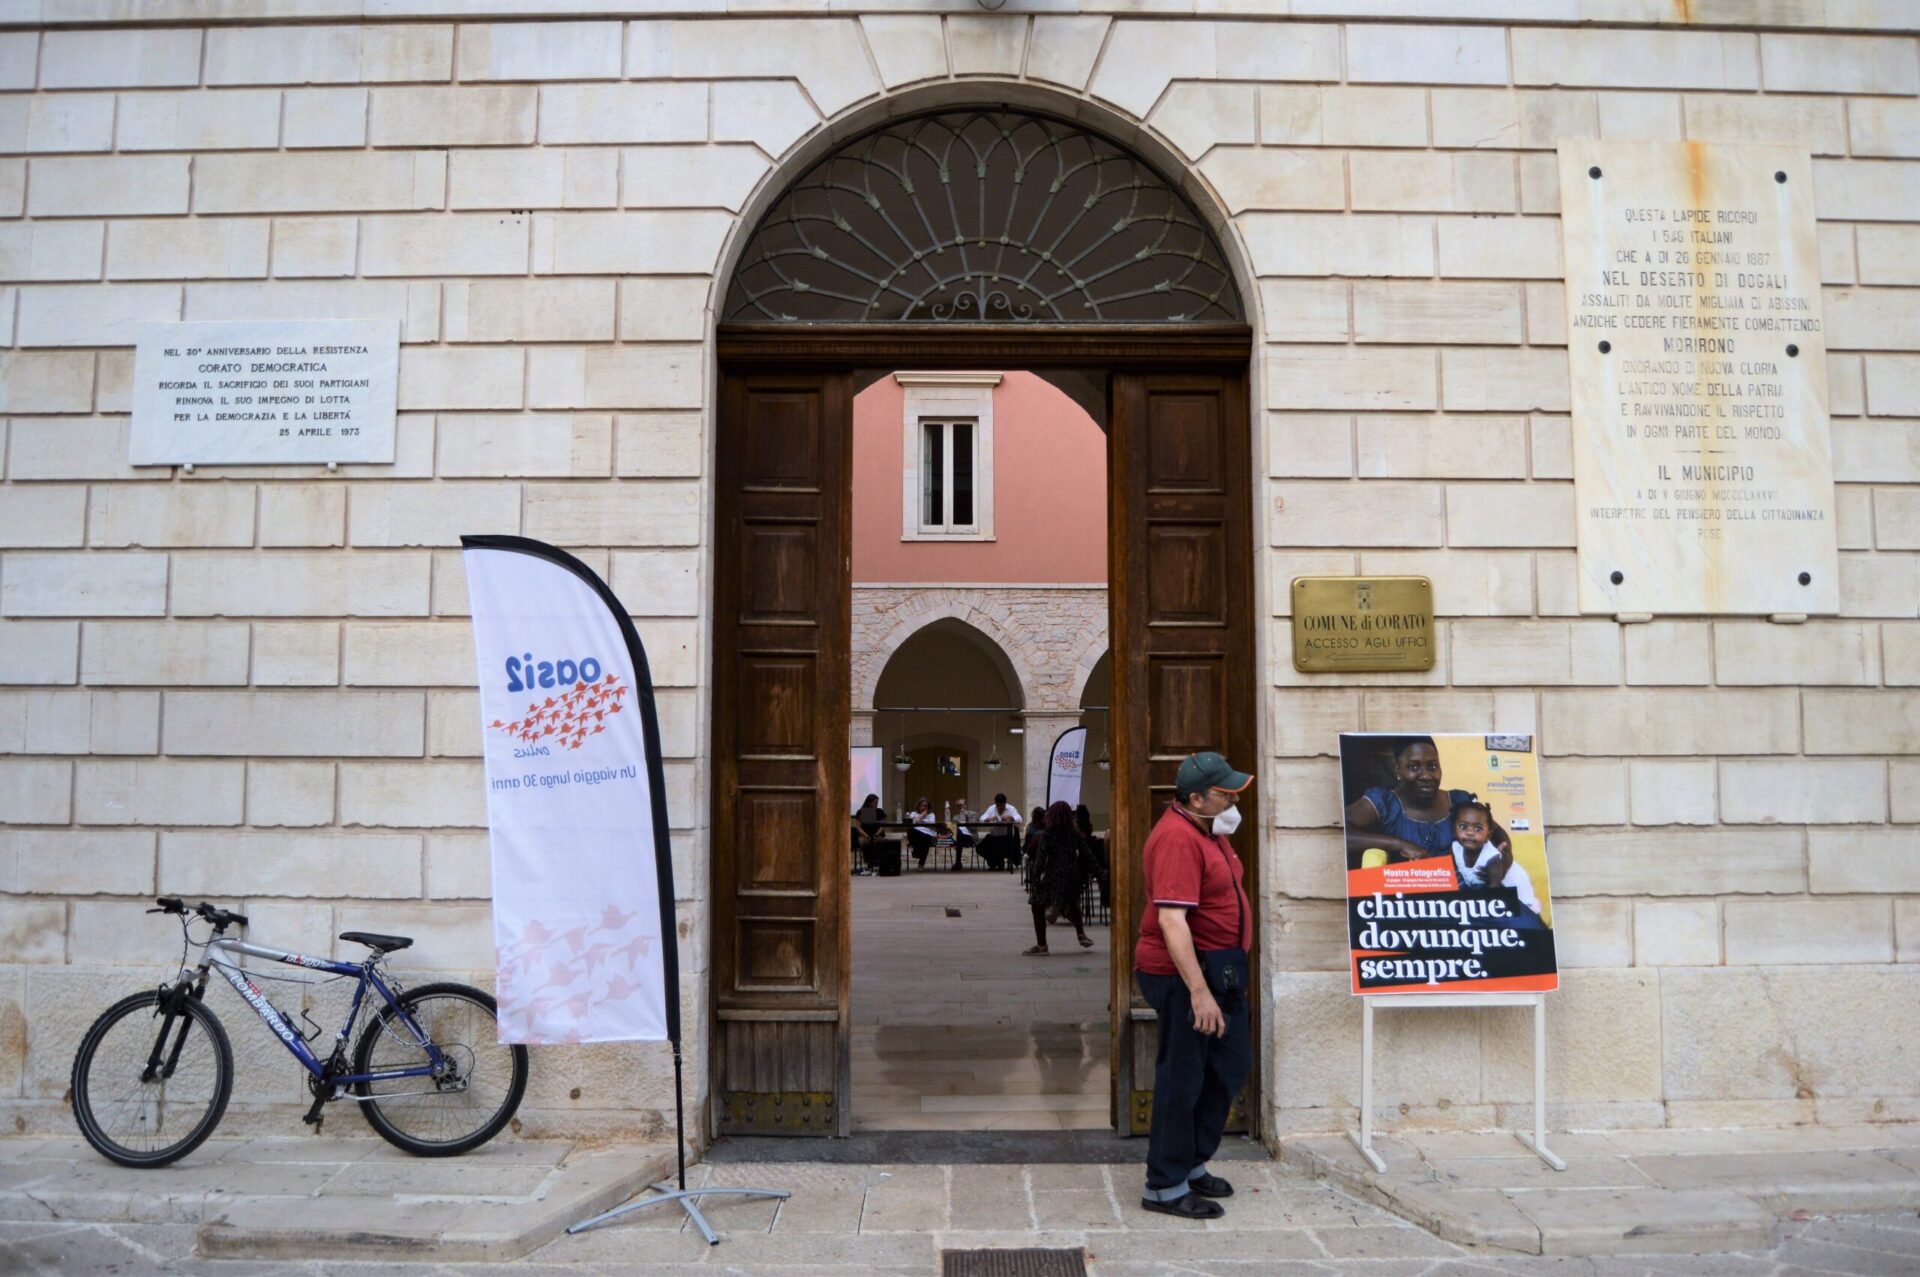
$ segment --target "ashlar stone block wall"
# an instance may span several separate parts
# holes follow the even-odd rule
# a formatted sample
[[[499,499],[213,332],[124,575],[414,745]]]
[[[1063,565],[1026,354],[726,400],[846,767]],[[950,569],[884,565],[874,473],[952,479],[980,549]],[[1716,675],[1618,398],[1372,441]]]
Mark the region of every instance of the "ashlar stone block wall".
[[[663,17],[453,20],[440,0],[400,0],[387,21],[315,23],[292,0],[252,0],[199,27],[193,5],[98,5],[63,27],[0,29],[0,1123],[59,1131],[70,1050],[94,1009],[167,973],[173,936],[140,909],[155,890],[219,897],[250,912],[261,935],[321,953],[353,925],[415,934],[413,967],[484,974],[490,962],[487,865],[460,532],[517,532],[573,547],[635,608],[660,681],[688,1008],[705,1007],[712,278],[799,157],[894,110],[1017,99],[1084,116],[1183,176],[1241,267],[1259,339],[1253,386],[1261,604],[1267,1104],[1271,1131],[1337,1127],[1357,1097],[1358,1018],[1341,972],[1335,732],[1347,728],[1536,732],[1542,742],[1566,988],[1552,1002],[1554,1122],[1573,1126],[1913,1119],[1920,1105],[1920,662],[1920,45],[1905,3],[1775,0],[1760,31],[1746,5],[1592,0],[1486,7],[1337,0],[1303,21],[1281,0],[1250,0],[1230,19],[1084,0],[1044,14],[872,10],[761,19],[691,4]],[[1843,611],[1799,626],[1679,617],[1629,627],[1577,615],[1555,147],[1558,138],[1788,142],[1814,154],[1830,367]],[[402,322],[399,449],[394,466],[138,469],[126,465],[132,325],[145,320],[387,316]],[[1435,579],[1442,657],[1432,674],[1305,678],[1292,672],[1285,612],[1293,574],[1418,571]],[[1501,1012],[1401,1016],[1384,1030],[1380,1094],[1406,1122],[1467,1125],[1515,1119],[1529,1096],[1523,1023]],[[548,1051],[522,1117],[529,1132],[657,1130],[672,1092],[663,1047]],[[283,1129],[300,1103],[296,1077],[262,1058],[231,1118]],[[687,1075],[705,1086],[696,1012]]]

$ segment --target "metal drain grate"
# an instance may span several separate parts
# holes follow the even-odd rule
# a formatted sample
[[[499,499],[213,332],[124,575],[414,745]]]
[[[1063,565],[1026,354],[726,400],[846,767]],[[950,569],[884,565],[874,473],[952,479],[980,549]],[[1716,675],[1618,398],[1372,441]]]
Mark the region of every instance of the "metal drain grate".
[[[942,1277],[1087,1277],[1084,1249],[1019,1248],[1012,1249],[942,1250]]]

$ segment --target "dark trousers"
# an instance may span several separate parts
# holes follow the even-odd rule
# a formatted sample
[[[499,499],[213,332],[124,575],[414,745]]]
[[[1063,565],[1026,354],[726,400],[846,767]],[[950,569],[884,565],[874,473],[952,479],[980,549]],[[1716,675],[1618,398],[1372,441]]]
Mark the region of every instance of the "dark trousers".
[[[1003,834],[991,834],[979,839],[977,851],[990,870],[1003,870],[1018,859],[1019,845],[1011,836]]]
[[[934,845],[935,837],[921,832],[917,829],[909,829],[908,834],[908,844],[917,864],[924,867],[928,855]]]
[[[1218,1150],[1232,1102],[1246,1081],[1252,1061],[1247,1000],[1240,997],[1237,1008],[1224,1012],[1226,1033],[1218,1038],[1201,1035],[1194,1027],[1190,993],[1178,975],[1158,975],[1136,971],[1136,977],[1146,1001],[1155,1009],[1159,1032],[1148,1153],[1147,1192],[1168,1199],[1179,1196],[1189,1180]]]

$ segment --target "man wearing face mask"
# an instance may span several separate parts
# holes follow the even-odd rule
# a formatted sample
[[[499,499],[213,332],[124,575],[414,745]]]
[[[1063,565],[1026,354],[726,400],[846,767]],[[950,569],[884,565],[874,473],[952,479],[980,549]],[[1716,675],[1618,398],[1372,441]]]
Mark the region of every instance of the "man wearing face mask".
[[[1157,1016],[1159,1033],[1143,1208],[1191,1219],[1217,1218],[1226,1212],[1216,1199],[1233,1196],[1231,1183],[1211,1173],[1206,1163],[1218,1148],[1231,1104],[1250,1072],[1249,987],[1250,910],[1243,884],[1243,866],[1227,838],[1239,825],[1238,799],[1254,778],[1232,768],[1220,754],[1208,750],[1186,758],[1176,774],[1175,798],[1152,829],[1142,850],[1146,901],[1135,951],[1136,979]]]

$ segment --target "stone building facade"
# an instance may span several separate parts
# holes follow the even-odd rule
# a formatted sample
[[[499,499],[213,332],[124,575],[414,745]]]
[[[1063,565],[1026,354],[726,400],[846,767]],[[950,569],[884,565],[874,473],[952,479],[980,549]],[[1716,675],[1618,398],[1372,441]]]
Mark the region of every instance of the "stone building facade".
[[[1215,223],[1251,313],[1262,695],[1267,1132],[1339,1127],[1358,1095],[1359,1013],[1345,989],[1335,733],[1351,728],[1531,732],[1541,740],[1565,987],[1551,1002],[1553,1122],[1578,1126],[1912,1120],[1920,1108],[1920,577],[1920,41],[1906,0],[1728,2],[1247,0],[1228,18],[1191,4],[851,4],[745,17],[720,4],[567,6],[392,0],[369,22],[359,0],[99,1],[40,29],[45,5],[0,5],[0,633],[0,1116],[8,1131],[65,1131],[65,1077],[81,1026],[112,998],[166,975],[174,938],[141,912],[155,890],[237,903],[274,941],[325,953],[347,926],[414,934],[419,966],[483,973],[491,964],[485,819],[459,533],[514,532],[570,546],[636,608],[661,695],[687,1006],[705,1007],[714,307],[755,216],[827,145],[905,111],[1010,101],[1080,119],[1149,159]],[[1680,617],[1633,625],[1578,614],[1555,141],[1594,138],[1787,143],[1814,155],[1842,568],[1840,614],[1795,625]],[[142,320],[388,316],[401,322],[399,453],[393,466],[130,468],[131,329]],[[1442,659],[1425,675],[1300,676],[1289,659],[1288,580],[1319,572],[1421,572],[1434,580]],[[1509,1119],[1529,1099],[1525,1026],[1515,1013],[1457,1010],[1389,1022],[1378,1085],[1412,1122],[1468,1126]],[[664,1046],[546,1051],[521,1117],[528,1132],[657,1130],[673,1094]],[[229,1121],[293,1122],[297,1082],[262,1058]],[[687,1076],[706,1076],[697,1026]]]

